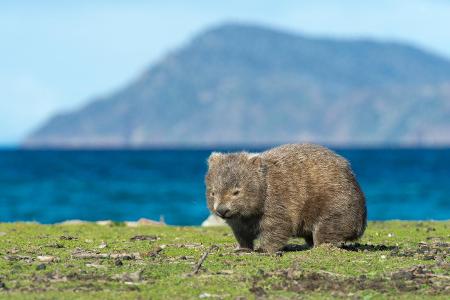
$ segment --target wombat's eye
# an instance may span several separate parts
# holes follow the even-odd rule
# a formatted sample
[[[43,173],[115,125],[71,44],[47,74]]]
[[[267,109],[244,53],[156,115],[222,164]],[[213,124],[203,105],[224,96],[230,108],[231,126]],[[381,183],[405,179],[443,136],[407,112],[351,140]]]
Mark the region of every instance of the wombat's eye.
[[[236,190],[231,194],[235,196],[239,195],[240,191],[239,190]]]

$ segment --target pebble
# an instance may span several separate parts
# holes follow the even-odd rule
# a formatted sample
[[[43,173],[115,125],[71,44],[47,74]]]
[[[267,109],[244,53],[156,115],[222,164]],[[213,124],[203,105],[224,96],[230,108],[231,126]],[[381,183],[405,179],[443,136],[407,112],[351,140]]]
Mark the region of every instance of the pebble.
[[[94,222],[98,225],[105,226],[111,226],[113,225],[113,221],[109,220],[102,220]]]
[[[47,263],[52,262],[56,259],[54,256],[37,256],[37,260],[41,262]]]
[[[94,263],[87,263],[86,265],[87,267],[91,267],[99,269],[106,269],[106,266],[100,265],[102,264]]]
[[[207,293],[203,293],[199,295],[199,298],[204,299],[202,298],[207,298],[211,297],[211,294]]]
[[[159,221],[156,221],[145,218],[141,218],[137,221],[126,221],[124,222],[127,227],[149,226],[155,226],[153,225],[160,226],[165,226],[166,224],[163,220]]]
[[[203,227],[210,227],[221,226],[225,226],[226,224],[224,220],[215,215],[211,214],[208,218],[203,221],[201,225]]]

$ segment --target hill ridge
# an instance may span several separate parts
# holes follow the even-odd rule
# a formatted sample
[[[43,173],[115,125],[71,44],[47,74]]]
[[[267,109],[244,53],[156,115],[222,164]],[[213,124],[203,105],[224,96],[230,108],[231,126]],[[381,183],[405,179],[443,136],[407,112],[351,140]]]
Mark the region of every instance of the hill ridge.
[[[338,145],[433,145],[450,144],[450,78],[450,62],[443,58],[402,43],[357,39],[345,40],[310,37],[254,25],[231,23],[212,27],[197,35],[186,45],[170,53],[127,86],[108,96],[96,100],[77,110],[55,115],[26,138],[23,145],[27,147],[164,147],[241,144],[272,144],[288,142],[314,142]]]

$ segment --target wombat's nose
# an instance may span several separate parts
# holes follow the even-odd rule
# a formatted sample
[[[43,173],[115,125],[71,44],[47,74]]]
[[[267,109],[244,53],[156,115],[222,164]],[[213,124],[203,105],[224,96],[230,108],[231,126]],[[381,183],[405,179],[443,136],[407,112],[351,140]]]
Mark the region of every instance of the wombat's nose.
[[[225,206],[223,205],[219,205],[216,210],[217,215],[218,215],[223,218],[226,218],[228,213],[229,213],[230,210]]]

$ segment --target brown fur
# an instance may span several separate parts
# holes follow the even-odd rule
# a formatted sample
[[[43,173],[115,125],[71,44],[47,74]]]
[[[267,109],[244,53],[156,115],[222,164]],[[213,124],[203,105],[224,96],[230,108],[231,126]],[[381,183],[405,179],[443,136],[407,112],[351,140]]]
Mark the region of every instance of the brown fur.
[[[324,243],[336,244],[357,239],[365,232],[367,214],[364,196],[356,180],[349,164],[344,158],[325,148],[317,145],[304,144],[296,145],[292,144],[280,146],[258,154],[252,154],[244,152],[227,154],[213,153],[208,160],[209,169],[206,178],[206,188],[208,208],[218,215],[220,211],[232,229],[240,247],[254,249],[254,240],[259,237],[261,250],[270,252],[274,252],[283,248],[291,236],[303,237],[309,245],[318,245]]]

